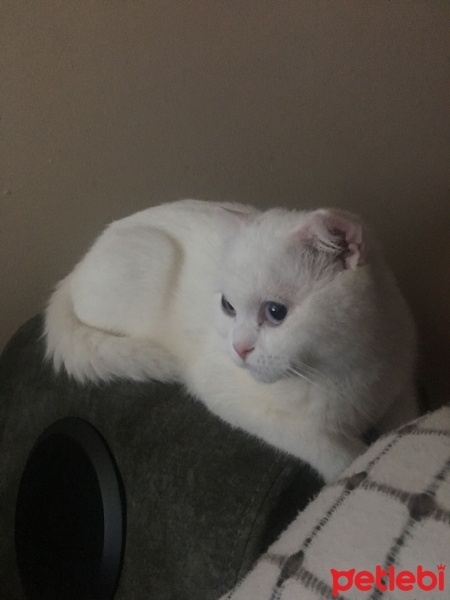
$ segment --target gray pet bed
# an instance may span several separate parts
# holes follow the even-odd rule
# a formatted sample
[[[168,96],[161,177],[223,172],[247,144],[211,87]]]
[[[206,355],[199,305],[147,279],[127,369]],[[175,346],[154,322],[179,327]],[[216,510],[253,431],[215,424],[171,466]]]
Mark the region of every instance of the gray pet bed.
[[[255,560],[323,485],[311,468],[260,443],[255,439],[230,427],[209,413],[201,403],[188,397],[180,387],[153,383],[139,384],[121,381],[108,385],[79,386],[64,375],[55,376],[43,358],[42,317],[38,316],[26,323],[11,340],[0,359],[0,598],[12,600],[25,598],[17,564],[15,542],[15,515],[19,486],[30,452],[45,429],[61,419],[71,417],[89,423],[101,436],[115,460],[121,489],[124,545],[119,572],[112,589],[100,589],[94,575],[84,592],[73,592],[73,598],[144,600],[211,600],[219,597],[247,572]],[[22,544],[27,542],[29,515],[39,503],[38,493],[34,498],[25,498],[29,511],[21,522]],[[30,597],[55,600],[54,590],[42,590],[44,578],[31,586]],[[63,577],[74,579],[65,589],[78,589],[76,557],[69,556],[71,567]],[[81,514],[90,527],[88,506]],[[59,592],[69,598],[70,592]]]

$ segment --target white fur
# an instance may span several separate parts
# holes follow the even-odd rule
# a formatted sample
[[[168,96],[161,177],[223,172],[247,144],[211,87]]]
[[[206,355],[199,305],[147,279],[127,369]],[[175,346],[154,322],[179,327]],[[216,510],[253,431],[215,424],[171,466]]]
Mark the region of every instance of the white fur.
[[[306,460],[330,481],[365,448],[360,436],[378,421],[394,426],[416,416],[413,382],[415,354],[415,333],[410,313],[374,241],[356,218],[342,212],[325,210],[305,212],[276,209],[262,213],[251,207],[187,200],[150,208],[110,225],[72,272],[57,286],[46,311],[47,354],[58,371],[62,366],[79,381],[125,377],[136,380],[180,381],[215,414],[282,450]],[[264,309],[267,300],[288,306],[287,317],[279,326],[266,319]],[[237,313],[227,315],[220,305],[223,294]],[[249,352],[241,358],[236,351],[243,348]]]

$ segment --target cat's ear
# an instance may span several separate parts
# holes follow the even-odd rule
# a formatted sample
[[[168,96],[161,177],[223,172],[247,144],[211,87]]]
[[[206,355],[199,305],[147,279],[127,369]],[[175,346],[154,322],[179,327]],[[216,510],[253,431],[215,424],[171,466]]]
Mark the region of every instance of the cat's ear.
[[[298,239],[319,251],[341,260],[345,268],[352,269],[365,263],[365,250],[363,230],[363,226],[353,215],[335,210],[321,209],[309,214],[296,233]]]

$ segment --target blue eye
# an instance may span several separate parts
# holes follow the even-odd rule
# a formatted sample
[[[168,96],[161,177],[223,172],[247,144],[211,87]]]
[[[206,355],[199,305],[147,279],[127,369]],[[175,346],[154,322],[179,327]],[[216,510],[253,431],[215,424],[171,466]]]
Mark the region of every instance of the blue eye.
[[[221,300],[221,305],[223,310],[226,315],[234,317],[236,315],[236,311],[232,305],[227,300],[223,294]]]
[[[285,319],[288,313],[288,308],[284,304],[270,301],[265,303],[263,307],[264,315],[271,324],[276,325],[280,325]]]

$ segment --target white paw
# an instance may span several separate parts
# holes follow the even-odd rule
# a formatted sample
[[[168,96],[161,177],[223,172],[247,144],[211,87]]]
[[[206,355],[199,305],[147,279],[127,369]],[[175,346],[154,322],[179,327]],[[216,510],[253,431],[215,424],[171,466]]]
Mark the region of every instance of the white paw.
[[[328,449],[327,456],[323,463],[323,464],[317,466],[319,471],[327,483],[334,481],[357,457],[364,453],[368,446],[358,439],[356,439],[342,441],[342,439],[339,444],[334,444]]]

